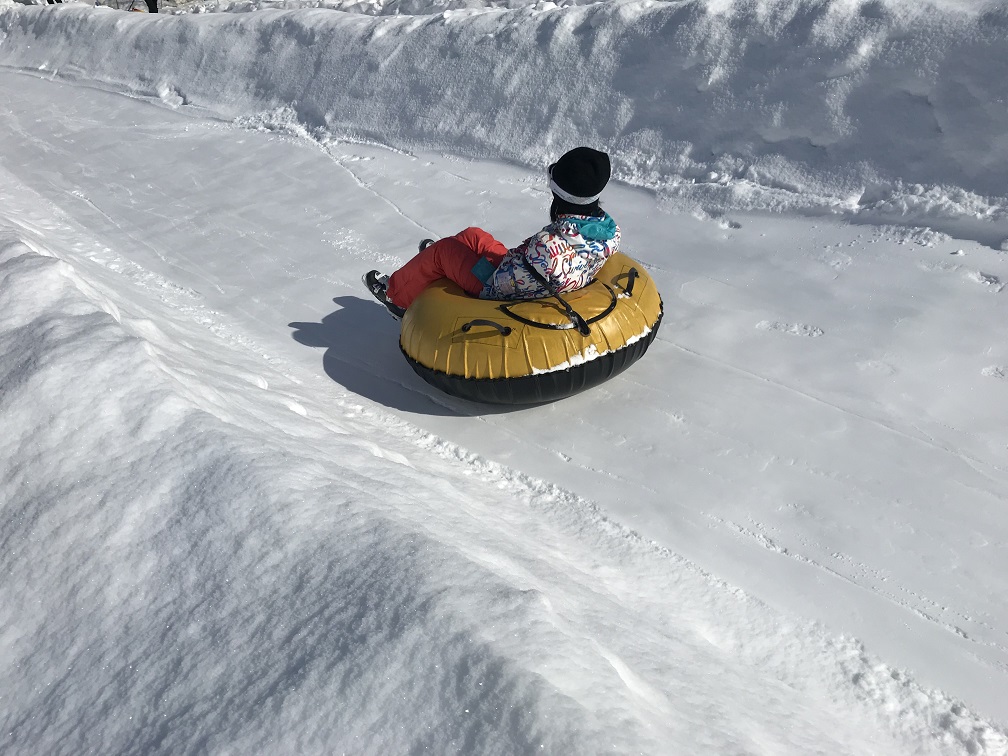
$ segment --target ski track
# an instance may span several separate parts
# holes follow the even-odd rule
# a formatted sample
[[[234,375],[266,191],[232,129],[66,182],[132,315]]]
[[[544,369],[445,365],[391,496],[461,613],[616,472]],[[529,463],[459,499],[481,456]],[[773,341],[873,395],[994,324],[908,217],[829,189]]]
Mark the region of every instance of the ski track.
[[[178,263],[167,258],[153,245],[144,239],[139,238],[126,229],[114,218],[80,189],[67,191],[67,196],[72,197],[93,210],[103,218],[115,229],[131,242],[147,250],[166,265],[186,275],[192,275],[193,271],[187,268],[183,269]],[[121,266],[135,266],[140,275],[149,277],[157,282],[159,286],[165,289],[178,289],[179,287],[166,279],[142,268],[131,261],[125,260],[117,256],[114,264]],[[56,148],[52,147],[43,140],[36,137],[29,132],[18,130],[22,137],[28,139],[45,152],[55,152]],[[195,274],[209,286],[223,294],[223,289],[204,275]],[[151,212],[170,224],[179,222],[177,218],[164,214]],[[65,213],[62,209],[48,200],[43,199],[50,207],[54,213]],[[190,290],[192,298],[199,298],[199,294]],[[98,262],[99,256],[95,255],[90,258]],[[128,187],[123,187],[129,192]]]
[[[414,226],[425,236],[436,237],[437,233],[428,228],[404,211],[399,205],[361,178],[359,174],[352,170],[346,161],[335,154],[333,148],[341,142],[327,135],[318,135],[302,126],[296,119],[295,115],[282,108],[279,112],[265,113],[255,117],[244,117],[234,120],[235,127],[251,130],[265,130],[303,142],[310,143],[328,157],[332,162],[349,175],[358,187],[375,197],[392,209],[395,213]],[[397,154],[410,154],[386,145],[361,140],[360,144],[387,150]],[[295,119],[292,124],[291,118]]]
[[[436,232],[428,228],[409,215],[399,206],[388,197],[362,180],[352,169],[341,160],[330,154],[333,161],[349,175],[350,175],[360,188],[368,192],[386,204],[401,217],[419,229],[424,236],[433,237],[437,236]]]
[[[999,467],[977,459],[963,452],[952,449],[927,435],[920,436],[912,434],[891,425],[877,418],[870,417],[840,406],[820,397],[771,378],[754,373],[744,368],[669,341],[664,341],[673,348],[688,354],[699,359],[714,363],[754,380],[773,385],[783,390],[834,410],[844,415],[857,418],[906,439],[945,453],[960,460],[993,484],[998,482],[990,475],[989,468],[1002,471]]]
[[[987,623],[931,599],[900,584],[895,585],[895,592],[881,588],[880,584],[894,582],[891,577],[839,551],[832,550],[831,557],[850,569],[850,574],[829,566],[778,542],[767,530],[771,530],[750,517],[749,527],[711,513],[706,513],[707,518],[728,529],[744,540],[754,542],[763,548],[872,593],[927,622],[957,636],[974,645],[993,649],[1001,655],[1008,657],[1008,645],[978,638],[964,630],[960,625],[973,624],[996,635],[1000,634],[1008,638],[1008,633],[1001,631]],[[807,548],[827,553],[831,551],[822,544],[798,536],[799,542]],[[1001,670],[1008,670],[1008,662],[995,660],[994,664]],[[951,612],[955,620],[943,619],[937,615]],[[899,594],[907,595],[907,599],[901,598]],[[929,611],[924,609],[921,605],[928,607]]]

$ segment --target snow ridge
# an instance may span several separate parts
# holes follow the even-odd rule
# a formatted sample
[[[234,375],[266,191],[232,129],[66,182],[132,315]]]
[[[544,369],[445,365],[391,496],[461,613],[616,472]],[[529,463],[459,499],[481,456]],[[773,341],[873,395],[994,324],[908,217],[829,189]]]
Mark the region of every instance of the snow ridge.
[[[1008,238],[1004,187],[1008,148],[1000,137],[1008,128],[1008,69],[995,76],[1008,35],[1008,10],[996,4],[937,6],[882,0],[859,4],[841,0],[650,3],[646,0],[620,0],[583,6],[447,12],[437,15],[376,17],[325,10],[195,14],[139,19],[99,9],[69,8],[57,16],[37,8],[8,9],[0,17],[0,64],[92,81],[178,106],[186,102],[230,119],[290,107],[306,129],[358,137],[401,148],[437,148],[472,156],[501,158],[539,168],[565,146],[583,142],[611,150],[620,180],[659,190],[676,205],[830,212],[906,223],[964,221],[979,226],[991,246]],[[241,47],[229,43],[235,35],[255,40]]]

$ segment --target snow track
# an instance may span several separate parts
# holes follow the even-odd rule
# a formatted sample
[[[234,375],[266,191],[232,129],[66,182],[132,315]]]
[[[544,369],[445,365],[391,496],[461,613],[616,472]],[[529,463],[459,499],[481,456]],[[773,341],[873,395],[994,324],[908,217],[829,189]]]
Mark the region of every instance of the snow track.
[[[785,181],[794,165],[754,176],[657,150],[668,164],[646,172],[626,150],[622,178],[660,185],[660,193],[613,183],[604,197],[631,254],[649,268],[665,298],[665,320],[645,360],[596,390],[543,408],[487,408],[435,393],[400,358],[394,325],[359,287],[362,269],[395,267],[423,236],[441,236],[476,223],[511,244],[541,225],[549,197],[536,162],[593,133],[524,115],[549,140],[538,142],[504,122],[464,138],[444,128],[458,101],[405,133],[334,98],[330,78],[298,91],[303,69],[352,32],[378,68],[361,68],[360,91],[409,62],[410,34],[449,35],[464,67],[481,28],[522,49],[531,28],[574,56],[578,38],[607,39],[619,17],[659,41],[655,18],[678,13],[681,34],[707,29],[697,60],[740,30],[767,2],[717,4],[743,12],[719,17],[714,3],[623,4],[549,12],[519,11],[380,21],[324,12],[234,14],[208,19],[146,19],[87,9],[0,9],[0,220],[0,514],[0,751],[531,752],[1005,753],[1008,685],[1008,432],[1003,331],[1008,259],[1000,248],[997,198],[979,218],[980,195],[941,189],[987,147],[982,131],[947,132],[961,163],[914,164],[937,183],[920,191],[895,181],[846,214],[858,224],[749,212],[748,207],[832,207],[850,176],[820,155],[805,167],[838,181],[827,187]],[[842,49],[875,21],[836,16],[851,3],[823,3],[794,32]],[[997,40],[997,14],[958,10],[947,42],[894,64],[901,72],[941,58],[954,40]],[[284,65],[250,79],[240,65],[262,39],[287,41]],[[900,214],[889,190],[918,198],[911,206],[933,229],[861,225]],[[738,95],[756,73],[739,59],[711,79]],[[915,38],[946,16],[893,16],[884,23]],[[187,53],[155,75],[139,56],[176,45]],[[866,92],[890,91],[893,80],[852,58]],[[886,145],[853,129],[850,154],[885,154]],[[795,41],[788,34],[765,37],[756,59],[766,61]],[[381,143],[433,142],[442,133],[448,153],[394,149]],[[749,201],[762,191],[788,185],[793,202]],[[517,165],[458,157],[467,153],[509,156]],[[819,105],[798,99],[780,123]],[[644,104],[646,92],[626,79],[627,97]],[[223,39],[235,58],[206,57]],[[498,102],[491,80],[476,105]],[[733,144],[766,136],[757,123]],[[711,191],[703,211],[681,212]],[[758,18],[765,31],[788,18]]]
[[[49,250],[7,231],[0,252],[0,364],[6,365],[1,409],[15,431],[4,440],[5,592],[4,741],[7,752],[271,750],[280,742],[306,750],[459,750],[465,752],[662,750],[669,745],[836,754],[896,750],[995,752],[1006,743],[1002,734],[955,701],[925,690],[871,657],[855,642],[830,637],[809,623],[797,624],[608,519],[595,505],[550,484],[509,470],[373,409],[340,400],[320,417],[308,397],[284,398],[285,377],[262,365],[266,378],[242,383],[258,356],[182,312],[161,325],[189,341],[185,346],[115,308]],[[56,424],[37,412],[35,397],[52,396]],[[282,409],[303,402],[295,420]]]

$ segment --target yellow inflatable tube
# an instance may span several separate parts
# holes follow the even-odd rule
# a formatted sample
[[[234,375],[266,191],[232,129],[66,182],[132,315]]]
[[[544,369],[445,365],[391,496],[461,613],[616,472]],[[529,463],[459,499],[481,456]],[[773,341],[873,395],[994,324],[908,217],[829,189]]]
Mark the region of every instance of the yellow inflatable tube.
[[[612,255],[591,284],[577,291],[546,299],[511,301],[488,300],[469,297],[456,285],[444,278],[427,288],[412,304],[402,320],[400,346],[408,362],[422,378],[445,392],[480,402],[518,404],[551,401],[593,386],[619,373],[642,356],[655,336],[662,317],[662,302],[653,280],[639,264],[620,252]]]

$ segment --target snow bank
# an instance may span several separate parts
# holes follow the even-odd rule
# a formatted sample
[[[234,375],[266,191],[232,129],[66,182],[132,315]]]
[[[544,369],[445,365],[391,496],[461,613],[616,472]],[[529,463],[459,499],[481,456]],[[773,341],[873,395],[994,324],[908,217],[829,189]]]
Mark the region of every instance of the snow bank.
[[[0,440],[0,500],[3,512],[0,692],[1,750],[21,753],[339,750],[513,752],[572,747],[584,753],[603,736],[602,726],[576,698],[559,692],[536,667],[548,661],[523,657],[494,634],[542,624],[537,591],[521,589],[394,512],[375,492],[375,476],[385,476],[382,494],[421,505],[430,481],[399,464],[383,462],[365,433],[327,439],[345,463],[320,476],[317,463],[216,416],[226,410],[218,392],[165,352],[164,335],[148,321],[129,321],[116,306],[40,245],[4,228],[0,238],[0,405],[5,431]],[[631,723],[606,739],[626,744],[640,739],[639,727]]]
[[[872,221],[969,219],[983,223],[992,244],[1007,235],[1008,121],[1008,7],[984,3],[908,3],[897,0],[751,0],[657,3],[650,0],[620,0],[586,6],[446,11],[435,15],[376,17],[322,9],[145,17],[82,7],[6,9],[0,18],[0,65],[96,82],[170,103],[196,105],[228,119],[289,107],[307,128],[406,148],[429,147],[472,156],[506,158],[538,169],[571,144],[590,143],[613,152],[619,179],[662,191],[670,201],[712,209],[789,208],[868,215]]]
[[[557,634],[541,616],[549,604],[539,593],[443,541],[418,522],[409,522],[375,494],[375,477],[384,475],[382,494],[423,508],[430,480],[366,451],[366,434],[329,439],[344,464],[323,475],[311,458],[262,440],[196,407],[179,394],[194,393],[213,406],[214,392],[117,321],[119,315],[66,264],[30,248],[24,240],[5,233],[0,248],[0,406],[6,425],[0,444],[0,497],[3,513],[0,693],[3,751],[24,753],[234,751],[526,752],[540,748],[586,753],[602,739],[625,748],[648,741],[625,702],[593,713],[583,671],[564,671],[543,655]],[[523,640],[541,639],[526,656],[513,647]],[[452,506],[471,506],[448,492]],[[48,411],[39,412],[39,397],[47,397]]]

